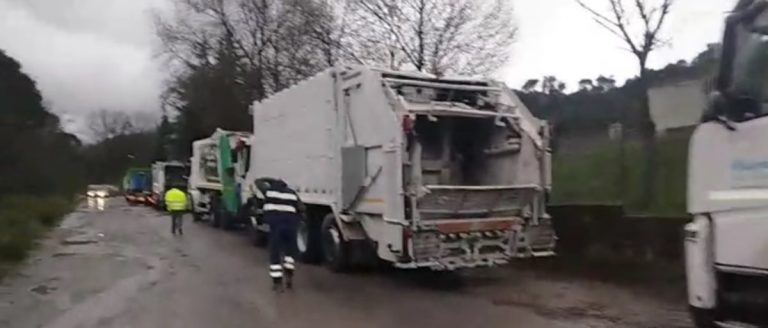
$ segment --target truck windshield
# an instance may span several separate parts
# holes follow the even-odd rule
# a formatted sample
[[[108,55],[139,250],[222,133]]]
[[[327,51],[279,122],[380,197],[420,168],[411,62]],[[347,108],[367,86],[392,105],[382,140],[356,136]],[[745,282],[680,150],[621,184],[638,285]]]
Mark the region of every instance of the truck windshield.
[[[178,186],[185,186],[186,182],[184,176],[186,175],[184,166],[165,166],[166,183],[167,185]]]
[[[738,120],[742,121],[768,115],[768,34],[763,31],[759,31],[751,26],[739,26],[736,38],[736,47],[733,58],[732,73],[733,81],[729,91],[738,101],[733,108]]]

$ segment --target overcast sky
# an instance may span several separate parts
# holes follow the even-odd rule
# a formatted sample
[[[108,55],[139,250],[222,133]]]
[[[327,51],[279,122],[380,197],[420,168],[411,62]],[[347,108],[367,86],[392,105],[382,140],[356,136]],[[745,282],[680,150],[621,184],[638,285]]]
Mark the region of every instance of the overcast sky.
[[[158,95],[161,91],[164,74],[160,60],[156,57],[157,43],[153,30],[151,14],[153,8],[166,8],[170,0],[0,0],[0,48],[21,62],[25,71],[35,79],[51,109],[64,117],[65,125],[69,130],[82,135],[82,118],[89,112],[102,108],[130,111],[158,111]],[[591,20],[589,16],[571,0],[514,0],[520,31],[512,60],[497,76],[517,88],[526,80],[554,74],[572,87],[583,77],[596,77],[601,74],[615,76],[620,82],[636,74],[637,69],[632,57],[622,49],[622,43]],[[682,59],[690,60],[710,43],[719,40],[724,12],[733,5],[733,0],[677,0],[664,35],[669,43],[651,58],[651,67],[658,67]],[[588,3],[603,4],[606,0],[587,0]]]

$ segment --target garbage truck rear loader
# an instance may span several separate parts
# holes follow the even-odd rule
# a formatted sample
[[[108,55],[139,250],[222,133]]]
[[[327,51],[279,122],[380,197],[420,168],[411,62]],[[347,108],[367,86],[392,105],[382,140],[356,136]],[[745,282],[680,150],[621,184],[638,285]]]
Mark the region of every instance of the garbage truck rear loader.
[[[233,228],[249,221],[247,216],[240,213],[243,208],[241,198],[241,185],[248,169],[248,162],[250,158],[250,133],[227,131],[218,128],[211,137],[194,141],[192,147],[192,156],[190,160],[190,172],[188,182],[188,189],[193,214],[196,222],[207,218],[213,227]]]
[[[441,270],[492,266],[506,263],[514,257],[554,255],[555,236],[545,208],[546,196],[550,188],[550,167],[549,130],[546,122],[534,118],[511,90],[499,82],[467,78],[445,79],[428,75],[381,70],[364,67],[335,67],[252,105],[254,131],[250,165],[245,185],[253,192],[253,182],[262,177],[283,178],[297,191],[308,209],[308,217],[299,232],[299,248],[305,261],[326,261],[333,269],[341,270],[356,262],[381,259],[401,268],[426,268]]]
[[[151,190],[151,170],[147,168],[129,168],[126,172],[123,178],[123,190],[126,201],[130,204],[147,204],[147,200],[150,196]]]

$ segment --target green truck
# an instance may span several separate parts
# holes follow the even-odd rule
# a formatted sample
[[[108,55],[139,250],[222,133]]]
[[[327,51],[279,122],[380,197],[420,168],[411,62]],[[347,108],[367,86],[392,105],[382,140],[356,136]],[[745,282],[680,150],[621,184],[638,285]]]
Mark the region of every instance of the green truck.
[[[125,199],[130,205],[141,204],[147,204],[152,191],[151,169],[147,168],[129,168],[126,172],[123,178],[122,187]]]
[[[196,221],[207,220],[213,227],[230,228],[246,225],[249,216],[242,213],[243,205],[250,196],[248,188],[243,188],[242,182],[247,174],[250,158],[251,133],[227,131],[219,129],[210,137],[193,142],[193,154],[190,160],[190,172],[188,182],[188,190],[191,200],[191,208]]]

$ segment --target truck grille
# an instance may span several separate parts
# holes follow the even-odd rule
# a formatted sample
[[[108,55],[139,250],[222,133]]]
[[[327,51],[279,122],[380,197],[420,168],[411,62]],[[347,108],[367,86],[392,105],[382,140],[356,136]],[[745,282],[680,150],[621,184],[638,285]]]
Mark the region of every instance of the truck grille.
[[[768,326],[768,287],[768,276],[752,275],[737,273],[718,272],[719,301],[721,313],[728,316],[728,320],[736,320],[741,322],[753,324],[762,327]]]

